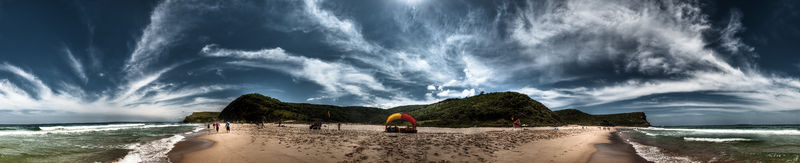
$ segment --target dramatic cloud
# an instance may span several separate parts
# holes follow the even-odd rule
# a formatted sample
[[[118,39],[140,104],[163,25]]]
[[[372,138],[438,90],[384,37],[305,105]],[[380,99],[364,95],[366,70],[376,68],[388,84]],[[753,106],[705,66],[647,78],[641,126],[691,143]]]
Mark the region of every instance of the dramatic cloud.
[[[252,67],[267,68],[282,71],[297,77],[303,78],[314,82],[324,87],[324,92],[332,97],[336,97],[348,94],[357,95],[365,98],[369,96],[372,91],[386,92],[387,88],[370,74],[349,65],[340,63],[331,63],[316,59],[299,56],[294,56],[287,54],[282,48],[266,49],[255,51],[244,51],[224,49],[220,49],[213,45],[209,45],[202,48],[202,53],[214,57],[231,57],[245,59],[247,60],[230,62],[233,64]],[[314,100],[312,97],[309,101]]]
[[[75,58],[71,51],[66,47],[64,47],[64,52],[67,56],[68,61],[71,67],[79,78],[85,85],[88,81],[88,77],[87,77],[82,63]]]
[[[67,36],[33,35],[38,29],[20,29],[0,35],[0,102],[0,110],[19,115],[111,115],[136,120],[176,120],[192,111],[218,111],[230,100],[244,93],[260,93],[289,102],[303,102],[338,105],[359,105],[386,108],[403,105],[432,103],[449,98],[464,98],[485,92],[514,91],[526,94],[554,110],[576,108],[592,113],[643,111],[653,116],[655,124],[706,123],[727,123],[731,116],[753,113],[769,115],[800,110],[800,80],[795,74],[800,71],[794,66],[800,58],[789,55],[796,49],[763,48],[795,41],[788,39],[763,25],[750,23],[767,15],[785,15],[786,9],[777,9],[769,14],[751,13],[741,7],[717,8],[716,2],[670,0],[664,1],[594,0],[466,1],[327,1],[321,0],[252,2],[248,1],[181,1],[167,0],[151,4],[143,2],[128,15],[115,14],[87,7],[80,14],[58,13],[64,15],[79,15],[75,21],[89,24],[90,30],[83,33],[57,21],[44,21],[76,34]],[[713,121],[668,121],[675,117],[705,116],[718,118]],[[38,44],[18,46],[5,37]],[[56,61],[45,60],[54,51],[64,54]],[[110,14],[120,20],[110,21],[92,14]],[[47,40],[55,40],[57,46],[46,47]],[[29,37],[10,37],[27,31]],[[775,21],[786,26],[792,21]],[[0,15],[0,20],[8,20],[8,16]],[[769,20],[793,20],[784,17]],[[38,24],[24,24],[20,26],[42,26]],[[793,30],[784,30],[788,38]],[[123,33],[131,36],[108,35]]]

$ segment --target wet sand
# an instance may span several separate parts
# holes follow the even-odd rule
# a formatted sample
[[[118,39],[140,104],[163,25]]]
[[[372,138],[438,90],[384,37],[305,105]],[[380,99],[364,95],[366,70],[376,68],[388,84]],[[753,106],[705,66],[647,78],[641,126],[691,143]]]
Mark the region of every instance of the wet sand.
[[[648,161],[636,154],[635,150],[630,144],[626,143],[616,133],[612,133],[609,137],[610,143],[595,144],[597,151],[591,157],[588,162],[597,163],[604,163],[608,162],[621,163],[647,163]]]
[[[210,148],[215,142],[210,140],[197,138],[198,137],[187,137],[186,139],[180,142],[176,143],[172,150],[166,154],[171,162],[181,162],[182,159],[185,154],[205,149]]]
[[[420,127],[417,134],[383,133],[383,126],[346,124],[342,126],[342,130],[336,130],[335,124],[319,130],[309,130],[307,125],[289,125],[285,127],[278,127],[274,124],[269,124],[262,128],[255,125],[243,124],[234,124],[231,133],[222,132],[205,135],[197,138],[215,142],[211,147],[196,151],[183,152],[177,146],[172,152],[184,154],[182,159],[174,159],[174,162],[387,162],[395,162],[399,160],[410,162],[521,162],[587,162],[596,150],[594,145],[600,143],[609,143],[608,135],[612,130],[602,130],[595,127],[588,127],[584,130],[579,127],[560,127],[557,132],[551,127],[543,127],[519,129],[507,128],[446,128]]]
[[[498,153],[496,162],[518,162],[522,160],[533,162],[567,162],[571,163],[576,162],[588,162],[589,159],[596,150],[594,145],[604,143],[610,143],[607,136],[614,130],[606,130],[594,128],[587,129],[572,129],[577,130],[581,132],[567,136],[551,139],[544,139],[525,144],[513,150],[502,151]]]

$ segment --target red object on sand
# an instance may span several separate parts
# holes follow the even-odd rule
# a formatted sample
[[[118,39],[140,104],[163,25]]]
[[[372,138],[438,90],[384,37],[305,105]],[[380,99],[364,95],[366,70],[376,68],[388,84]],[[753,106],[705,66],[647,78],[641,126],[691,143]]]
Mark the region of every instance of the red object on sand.
[[[402,119],[407,121],[411,123],[412,123],[413,127],[416,128],[417,124],[416,120],[410,115],[406,113],[394,113],[388,117],[386,122],[386,126],[388,126],[390,122],[391,122],[398,119]]]
[[[387,132],[392,132],[411,133],[415,133],[417,132],[416,128],[417,124],[416,120],[410,115],[406,113],[394,113],[387,118],[386,125]],[[392,121],[399,120],[397,119],[402,119],[409,122],[413,125],[413,128],[404,128],[406,129],[394,127],[389,127],[389,125]]]
[[[417,125],[416,121],[411,115],[404,113],[402,114],[401,115],[402,119],[406,120],[412,123],[415,128]]]

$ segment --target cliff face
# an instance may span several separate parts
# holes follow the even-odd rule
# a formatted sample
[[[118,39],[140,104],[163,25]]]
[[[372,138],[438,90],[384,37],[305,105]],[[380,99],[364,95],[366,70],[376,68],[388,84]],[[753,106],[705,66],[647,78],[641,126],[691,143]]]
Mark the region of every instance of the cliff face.
[[[308,121],[318,119],[330,122],[342,122],[357,123],[380,124],[384,123],[387,116],[393,113],[408,113],[414,116],[420,126],[462,127],[483,126],[511,126],[511,116],[520,119],[522,123],[531,126],[553,126],[569,124],[594,125],[650,126],[642,112],[605,115],[590,115],[574,109],[554,112],[542,104],[532,99],[526,95],[514,92],[498,92],[478,95],[461,99],[449,99],[427,105],[412,105],[402,106],[386,109],[367,107],[344,107],[328,105],[320,105],[300,103],[288,103],[272,98],[258,94],[249,94],[241,96],[233,101],[219,113],[218,118],[227,121],[251,122],[286,120]],[[187,120],[191,117],[199,117],[194,114],[189,116]]]
[[[563,110],[555,111],[556,115],[560,117],[562,122],[566,124],[585,125],[617,126],[650,126],[649,122],[646,119],[646,115],[642,112],[622,113],[618,114],[596,115],[591,115],[576,109],[567,109]]]

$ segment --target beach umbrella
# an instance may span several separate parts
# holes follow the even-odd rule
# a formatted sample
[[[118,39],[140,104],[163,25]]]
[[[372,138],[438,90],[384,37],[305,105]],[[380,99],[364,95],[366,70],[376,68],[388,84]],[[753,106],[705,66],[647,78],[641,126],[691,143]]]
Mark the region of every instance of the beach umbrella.
[[[391,122],[395,120],[402,119],[412,123],[413,127],[415,128],[417,125],[416,120],[410,115],[406,113],[394,113],[388,117],[385,125],[388,126]]]

